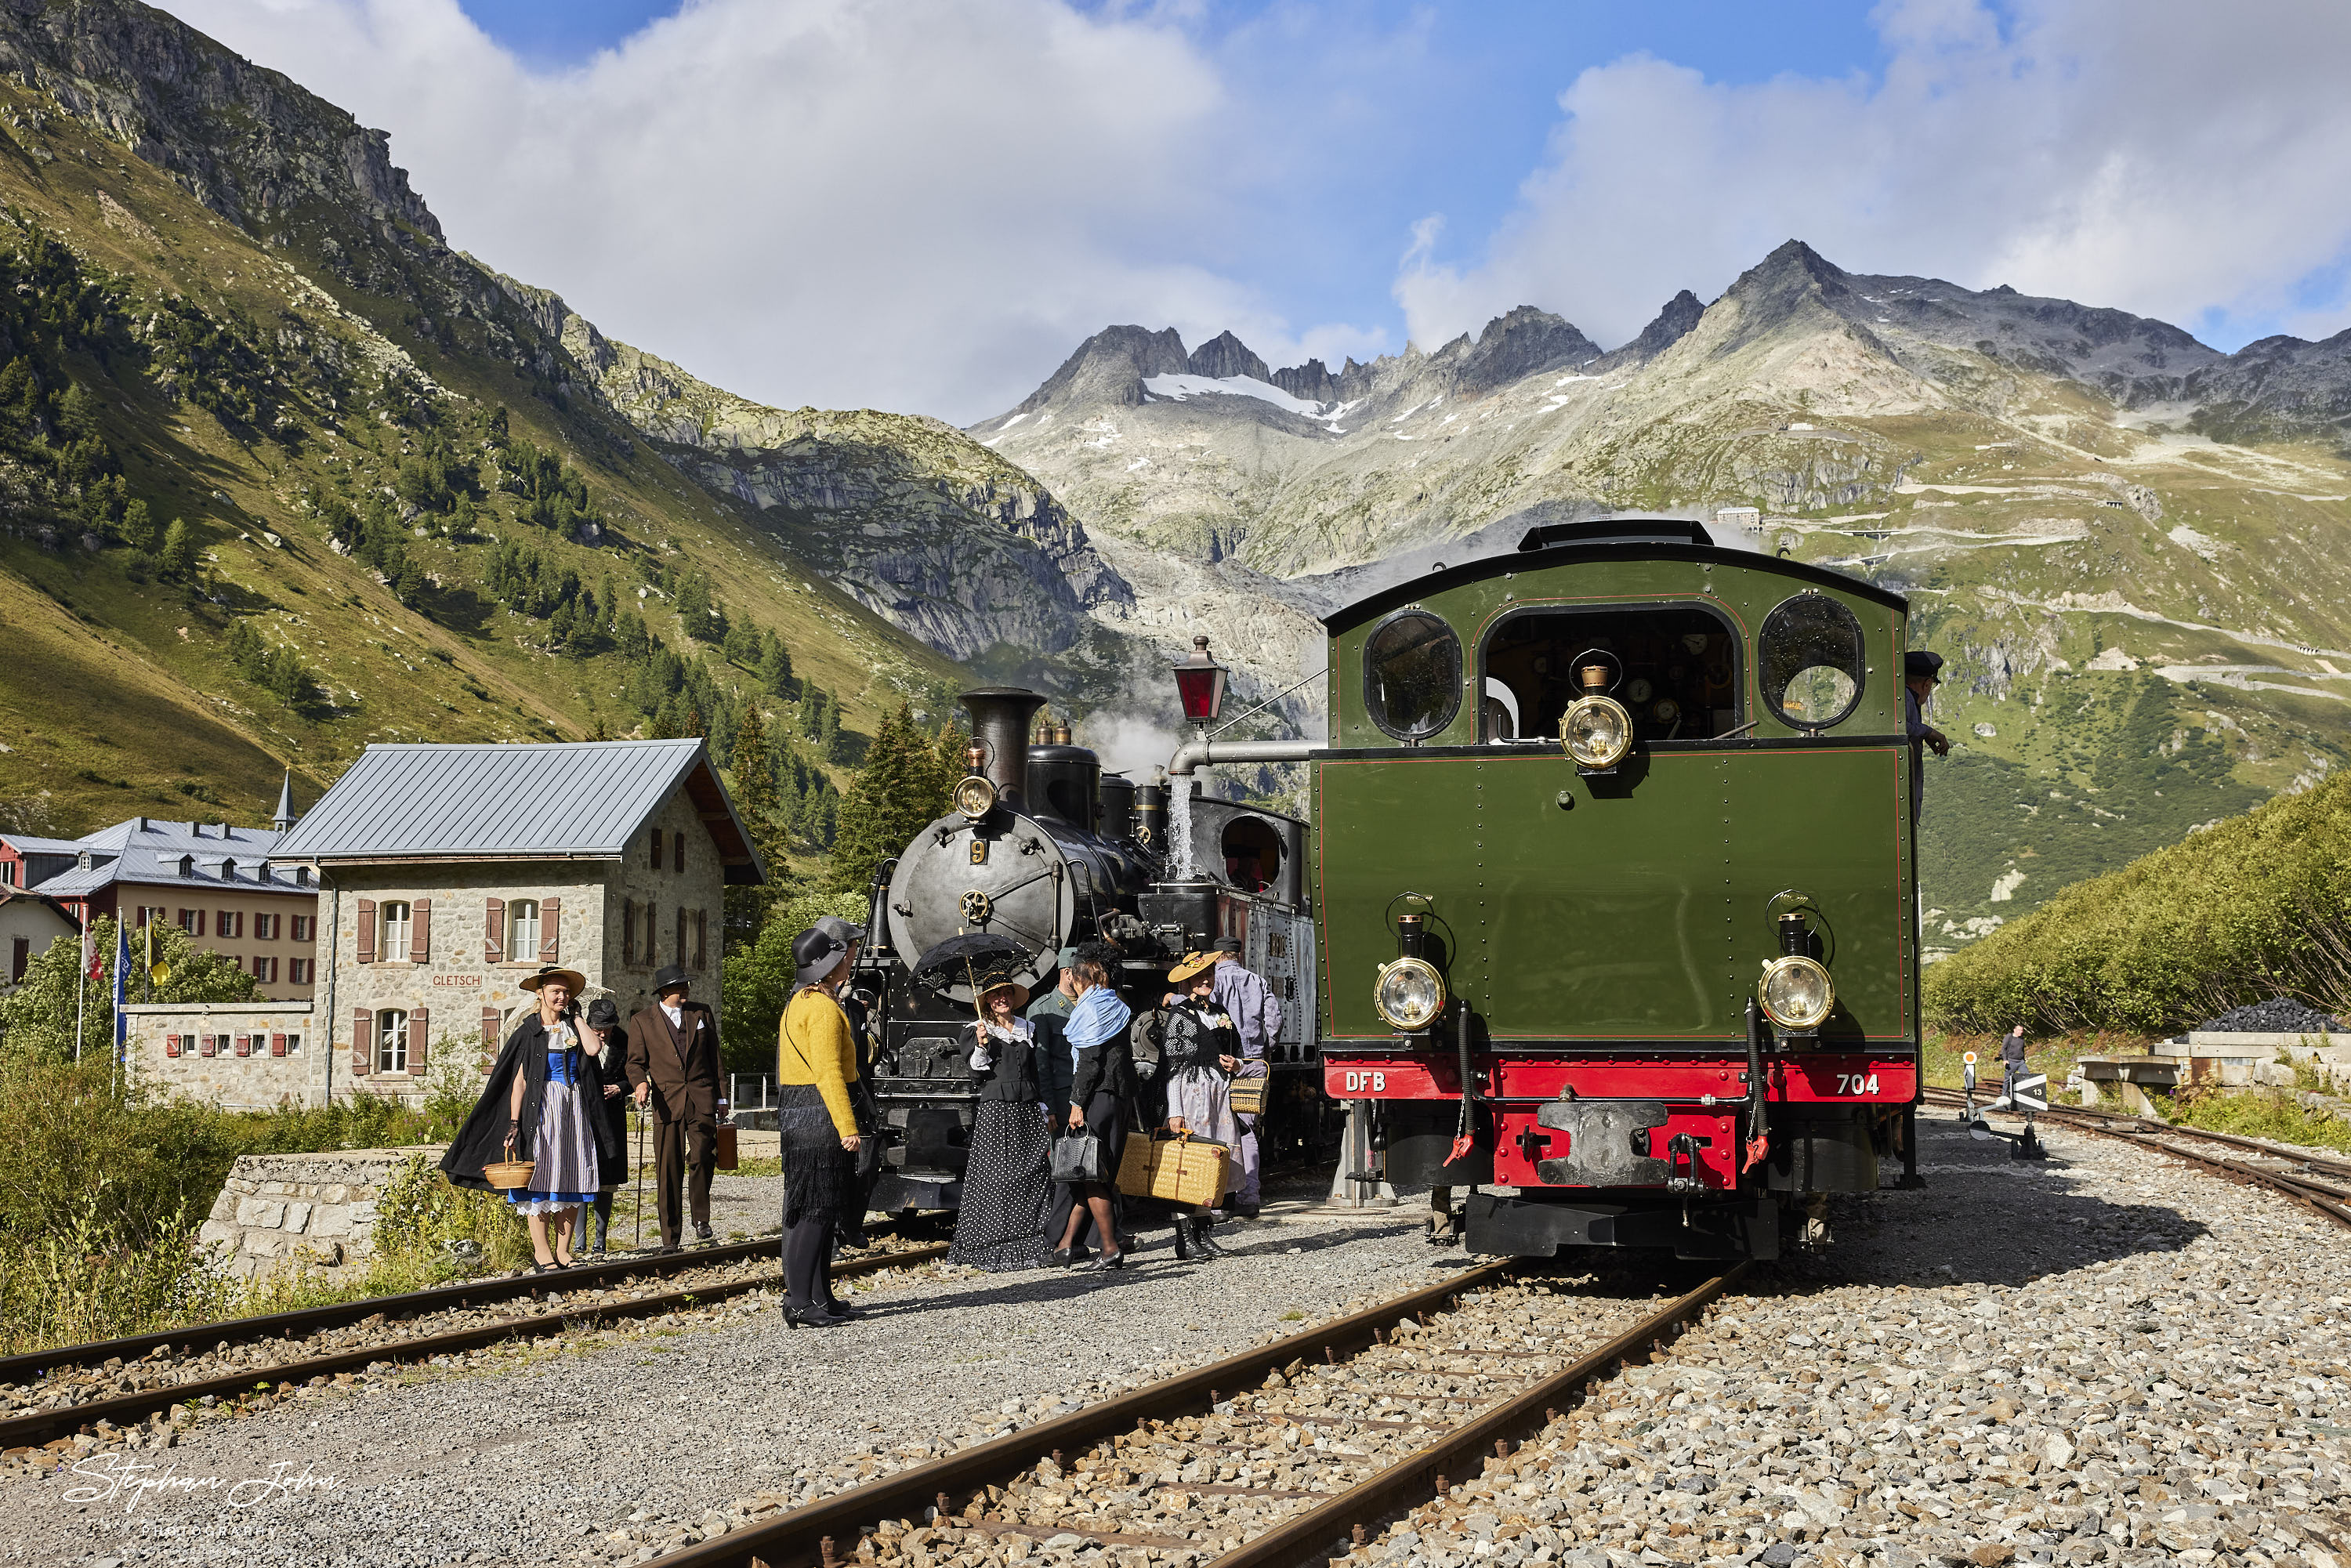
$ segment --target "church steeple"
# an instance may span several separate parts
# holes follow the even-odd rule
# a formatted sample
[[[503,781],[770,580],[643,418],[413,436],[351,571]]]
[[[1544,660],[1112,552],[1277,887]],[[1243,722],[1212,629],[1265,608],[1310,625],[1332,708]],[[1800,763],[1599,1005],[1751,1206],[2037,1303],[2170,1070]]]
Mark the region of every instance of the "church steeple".
[[[281,787],[281,793],[272,821],[273,829],[282,833],[290,830],[295,824],[296,819],[291,798],[291,777],[290,768],[286,771]]]

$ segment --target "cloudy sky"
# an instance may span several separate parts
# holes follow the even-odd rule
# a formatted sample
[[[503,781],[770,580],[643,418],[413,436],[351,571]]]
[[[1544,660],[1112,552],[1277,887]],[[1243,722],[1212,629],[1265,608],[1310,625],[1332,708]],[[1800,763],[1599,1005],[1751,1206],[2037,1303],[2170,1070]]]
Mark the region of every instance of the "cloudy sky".
[[[971,422],[1009,407],[1103,324],[1175,325],[1194,344],[1229,326],[1274,364],[1433,346],[1520,302],[1556,310],[1612,348],[1684,286],[1709,300],[1780,240],[1801,236],[1841,266],[2057,295],[2165,318],[2228,350],[2273,331],[2323,338],[2351,326],[2351,7],[2331,0],[1891,0],[1874,5],[1791,0],[1495,0],[1452,5],[1313,0],[160,0],[185,20],[381,127],[456,246],[565,298],[606,330],[730,389],[778,405],[876,406]]]

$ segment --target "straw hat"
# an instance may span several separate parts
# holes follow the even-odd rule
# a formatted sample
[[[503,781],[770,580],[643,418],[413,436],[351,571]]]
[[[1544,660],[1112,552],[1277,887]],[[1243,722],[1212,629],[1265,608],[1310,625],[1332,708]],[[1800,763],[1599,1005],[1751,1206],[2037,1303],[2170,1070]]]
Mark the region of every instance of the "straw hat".
[[[555,965],[546,965],[519,981],[521,988],[537,993],[547,983],[560,982],[566,985],[575,998],[587,988],[587,980],[580,972]]]
[[[974,1006],[984,1013],[987,998],[998,991],[1010,991],[1013,995],[1012,1008],[1016,1010],[1026,1005],[1030,994],[1027,986],[1019,980],[1008,970],[996,969],[978,977],[975,986]]]
[[[1185,956],[1170,972],[1169,980],[1171,984],[1181,985],[1210,968],[1217,961],[1213,952],[1194,952]]]

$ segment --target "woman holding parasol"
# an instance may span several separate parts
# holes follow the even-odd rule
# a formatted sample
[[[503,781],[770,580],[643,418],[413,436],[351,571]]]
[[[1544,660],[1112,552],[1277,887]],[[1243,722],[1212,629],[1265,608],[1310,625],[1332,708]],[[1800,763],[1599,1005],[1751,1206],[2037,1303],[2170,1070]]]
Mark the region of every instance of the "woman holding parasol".
[[[974,965],[969,977],[977,1018],[963,1031],[959,1041],[972,1071],[981,1077],[950,1261],[970,1264],[991,1272],[1041,1267],[1051,1250],[1045,1234],[1052,1198],[1048,1170],[1051,1134],[1038,1086],[1034,1026],[1019,1013],[1029,993],[1002,960],[983,974]]]

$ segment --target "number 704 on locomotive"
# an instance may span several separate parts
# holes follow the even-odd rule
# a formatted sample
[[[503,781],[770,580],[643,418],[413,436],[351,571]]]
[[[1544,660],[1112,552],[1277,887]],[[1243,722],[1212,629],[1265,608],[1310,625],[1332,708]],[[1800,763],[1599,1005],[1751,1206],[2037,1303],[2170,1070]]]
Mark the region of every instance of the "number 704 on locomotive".
[[[1315,980],[1324,1090],[1368,1113],[1370,1160],[1395,1185],[1469,1187],[1465,1241],[1471,1251],[1539,1256],[1578,1246],[1669,1248],[1688,1258],[1769,1257],[1823,1225],[1827,1193],[1875,1190],[1896,1160],[1914,1186],[1920,1054],[1916,831],[1902,676],[1907,601],[1859,579],[1752,551],[1718,547],[1696,523],[1621,521],[1537,527],[1513,554],[1431,572],[1328,616],[1330,746],[1194,742],[1170,769],[1290,755],[1309,764],[1312,803],[1309,871],[1320,930]]]

